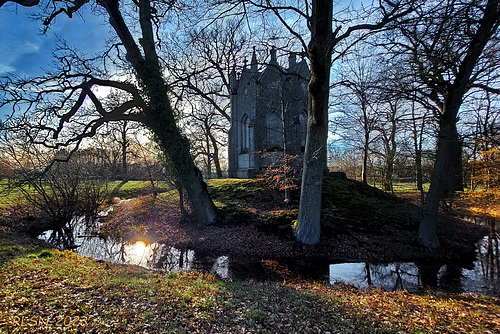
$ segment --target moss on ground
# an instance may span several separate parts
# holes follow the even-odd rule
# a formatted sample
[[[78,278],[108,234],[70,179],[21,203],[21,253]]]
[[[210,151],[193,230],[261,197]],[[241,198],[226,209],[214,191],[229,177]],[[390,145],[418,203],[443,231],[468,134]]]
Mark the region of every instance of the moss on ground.
[[[10,232],[8,228],[0,226],[0,266],[1,266],[18,257],[22,257],[28,254],[39,251],[43,248],[42,243],[35,240],[18,235]]]
[[[127,199],[133,198],[135,197],[152,193],[153,189],[149,181],[129,181],[125,182],[121,181],[114,181],[107,184],[107,186],[111,196]],[[156,186],[156,191],[159,193],[168,192],[173,188],[165,182],[159,182]]]
[[[322,228],[325,236],[330,237],[339,233],[359,232],[366,233],[383,233],[384,229],[390,226],[396,225],[403,228],[416,229],[417,217],[416,219],[417,208],[404,200],[379,189],[354,180],[325,177],[322,196]],[[267,189],[264,182],[259,180],[221,179],[207,181],[209,190],[218,205],[226,216],[226,220],[246,224],[251,220],[267,231],[273,231],[279,234],[292,234],[292,227],[298,216],[299,190],[292,190],[291,199],[288,203],[283,202],[284,193],[273,189]],[[249,213],[260,213],[259,218]],[[231,219],[234,215],[235,219]]]

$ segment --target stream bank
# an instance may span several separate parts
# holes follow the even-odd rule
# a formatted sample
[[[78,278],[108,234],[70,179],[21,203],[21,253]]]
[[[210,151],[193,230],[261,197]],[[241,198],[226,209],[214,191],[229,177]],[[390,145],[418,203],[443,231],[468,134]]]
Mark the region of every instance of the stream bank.
[[[404,290],[419,294],[430,288],[457,293],[475,293],[496,296],[500,296],[500,260],[498,248],[499,228],[497,223],[478,222],[474,224],[457,218],[450,218],[441,228],[449,233],[444,245],[454,245],[457,239],[467,233],[470,242],[478,238],[474,247],[467,245],[447,252],[418,254],[419,246],[411,242],[404,245],[405,237],[410,238],[409,233],[399,233],[399,237],[351,233],[347,235],[337,235],[330,239],[324,238],[318,246],[299,245],[291,236],[272,233],[262,230],[255,224],[242,226],[226,224],[199,230],[184,222],[174,207],[168,206],[160,199],[139,198],[119,203],[106,217],[102,217],[103,222],[97,231],[86,231],[84,222],[75,224],[76,251],[81,255],[104,261],[137,265],[154,270],[179,271],[187,272],[198,271],[213,274],[224,280],[233,281],[314,281],[329,284],[343,282],[361,288],[376,287],[387,291]],[[480,238],[486,227],[491,232]]]

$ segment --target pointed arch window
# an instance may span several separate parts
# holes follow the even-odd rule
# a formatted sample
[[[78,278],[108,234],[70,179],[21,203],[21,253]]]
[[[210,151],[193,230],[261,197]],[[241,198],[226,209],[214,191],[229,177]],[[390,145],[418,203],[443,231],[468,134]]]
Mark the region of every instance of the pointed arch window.
[[[250,120],[247,114],[244,114],[242,118],[241,125],[241,152],[244,153],[248,153],[250,141],[250,130],[249,132],[250,124]]]
[[[303,111],[299,116],[299,134],[301,150],[303,153],[305,150],[306,139],[307,127],[307,115],[305,111]]]

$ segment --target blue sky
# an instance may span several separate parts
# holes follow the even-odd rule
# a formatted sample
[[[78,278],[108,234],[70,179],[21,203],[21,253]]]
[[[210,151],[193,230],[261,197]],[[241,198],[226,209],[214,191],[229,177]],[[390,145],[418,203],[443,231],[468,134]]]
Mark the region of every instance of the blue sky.
[[[64,39],[71,45],[89,53],[100,51],[104,44],[105,40],[111,36],[110,31],[103,18],[90,14],[88,10],[85,10],[82,17],[76,16],[70,19],[61,15],[49,31],[44,36],[39,32],[42,27],[41,21],[34,21],[27,16],[41,9],[35,8],[26,8],[12,3],[8,3],[0,8],[0,75],[11,73],[24,76],[40,75],[43,69],[48,69],[52,61],[51,53],[57,42],[57,37]]]

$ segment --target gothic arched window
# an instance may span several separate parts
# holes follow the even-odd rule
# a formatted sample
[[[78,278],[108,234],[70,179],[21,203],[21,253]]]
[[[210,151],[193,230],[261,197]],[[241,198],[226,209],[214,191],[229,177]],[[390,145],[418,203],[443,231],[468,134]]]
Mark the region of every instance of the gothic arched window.
[[[242,118],[241,125],[241,149],[242,153],[248,153],[249,146],[250,140],[250,135],[249,130],[250,124],[250,120],[247,114],[244,114]]]
[[[307,116],[306,112],[302,112],[299,116],[299,121],[300,125],[299,126],[299,134],[301,150],[303,152],[305,148],[306,139],[307,127]]]

